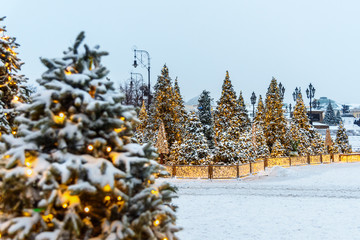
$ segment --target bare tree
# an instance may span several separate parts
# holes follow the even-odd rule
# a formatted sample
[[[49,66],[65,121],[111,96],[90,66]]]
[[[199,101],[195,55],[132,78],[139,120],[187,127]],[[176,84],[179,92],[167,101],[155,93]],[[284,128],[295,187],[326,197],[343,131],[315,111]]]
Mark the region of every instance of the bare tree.
[[[143,99],[147,99],[149,91],[148,92],[148,87],[144,84],[142,80],[131,78],[127,80],[122,84],[120,84],[120,90],[125,96],[124,100],[123,100],[122,104],[127,105],[132,105],[136,107],[141,107]]]

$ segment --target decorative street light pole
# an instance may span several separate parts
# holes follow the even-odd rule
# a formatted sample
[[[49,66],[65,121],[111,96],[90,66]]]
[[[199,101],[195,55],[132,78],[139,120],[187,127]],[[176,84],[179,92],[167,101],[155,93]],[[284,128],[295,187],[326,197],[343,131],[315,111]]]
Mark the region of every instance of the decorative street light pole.
[[[307,98],[311,99],[310,100],[310,122],[312,126],[312,98],[314,98],[315,93],[315,89],[312,85],[311,83],[310,83],[308,88],[306,90]]]
[[[256,102],[256,98],[257,98],[254,92],[253,92],[250,99],[251,99],[251,103],[253,106],[253,118],[255,117],[254,113],[255,115],[254,110],[254,106]]]
[[[141,101],[144,100],[144,79],[141,73],[136,73],[130,72],[131,76],[131,83],[130,83],[131,85],[133,78],[134,80],[133,75],[136,77],[135,80],[136,81],[137,81],[137,77],[139,76],[141,80],[141,96],[142,94],[141,99],[142,97]]]
[[[285,88],[282,84],[283,83],[279,83],[279,91],[281,100],[282,102],[284,98]]]
[[[292,106],[290,102],[288,106],[289,108],[290,116],[291,118],[291,112]]]
[[[142,66],[143,67],[147,68],[148,72],[148,109],[148,111],[150,106],[151,100],[150,75],[150,57],[149,53],[145,50],[138,50],[134,49],[134,61],[133,65],[135,69],[138,66],[137,59]],[[147,64],[145,64],[143,59],[146,59],[145,54],[147,57]],[[138,52],[138,56],[137,54]]]
[[[293,99],[296,104],[297,98],[298,100],[300,93],[301,95],[301,88],[298,89],[296,86],[295,90],[292,95],[293,95]]]

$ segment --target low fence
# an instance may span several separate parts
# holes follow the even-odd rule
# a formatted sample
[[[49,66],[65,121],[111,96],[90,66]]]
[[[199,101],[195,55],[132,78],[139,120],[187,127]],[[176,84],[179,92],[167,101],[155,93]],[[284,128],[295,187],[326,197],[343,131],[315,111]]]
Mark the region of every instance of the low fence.
[[[360,162],[360,153],[355,153],[353,154],[333,154],[308,156],[290,157],[269,158],[259,159],[257,161],[249,163],[233,165],[172,165],[174,166],[165,165],[165,166],[171,177],[191,179],[234,179],[248,176],[252,174],[256,174],[268,168],[276,166],[288,167],[293,166],[311,165],[324,164],[328,164],[336,162]]]

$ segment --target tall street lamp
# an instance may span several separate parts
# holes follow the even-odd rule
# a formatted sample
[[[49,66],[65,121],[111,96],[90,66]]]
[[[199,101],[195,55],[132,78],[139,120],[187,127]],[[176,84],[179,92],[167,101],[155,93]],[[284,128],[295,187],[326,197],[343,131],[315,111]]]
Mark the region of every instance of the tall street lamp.
[[[298,100],[300,93],[301,95],[301,88],[297,88],[296,86],[295,90],[292,95],[293,95],[293,99],[296,104],[297,98]]]
[[[255,117],[254,112],[254,106],[256,102],[256,98],[257,98],[254,92],[253,92],[250,99],[251,99],[251,103],[253,106],[253,119]]]
[[[282,102],[283,100],[285,91],[285,87],[281,84],[283,83],[279,83],[279,92],[281,100]]]
[[[315,88],[313,87],[311,83],[310,83],[308,88],[306,90],[307,98],[309,98],[310,102],[310,122],[312,126],[312,98],[314,98],[315,92]]]
[[[150,57],[149,53],[145,50],[138,50],[134,49],[134,61],[133,65],[135,69],[138,66],[137,59],[143,68],[144,67],[147,68],[148,72],[148,109],[148,111],[150,106],[151,100],[151,96],[150,75]],[[144,63],[147,55],[147,64]]]

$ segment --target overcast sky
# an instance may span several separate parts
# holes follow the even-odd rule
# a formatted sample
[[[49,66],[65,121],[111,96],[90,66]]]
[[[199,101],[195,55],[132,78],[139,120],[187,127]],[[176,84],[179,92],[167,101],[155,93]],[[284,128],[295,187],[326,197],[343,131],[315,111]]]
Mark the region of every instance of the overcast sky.
[[[22,45],[18,50],[19,56],[25,63],[21,72],[32,81],[40,77],[45,69],[39,61],[39,57],[61,57],[62,51],[72,44],[78,33],[84,29],[87,43],[92,46],[99,44],[102,50],[108,50],[110,55],[103,59],[104,65],[111,71],[110,76],[112,80],[119,83],[129,78],[132,67],[134,46],[148,51],[151,56],[151,69],[152,87],[162,67],[166,62],[172,79],[178,78],[182,94],[186,100],[198,95],[205,89],[210,91],[213,98],[218,100],[226,70],[228,70],[236,92],[242,91],[246,102],[248,102],[252,92],[264,95],[273,75],[286,87],[285,102],[292,102],[292,93],[297,85],[304,91],[311,82],[316,88],[316,97],[326,96],[342,103],[360,103],[359,83],[360,75],[360,1],[356,0],[223,0],[130,0],[126,1],[122,0],[13,0],[1,6],[1,16],[7,16],[5,23],[9,35],[17,37],[17,42]],[[134,71],[142,73],[147,82],[147,73],[145,68],[138,68]]]

